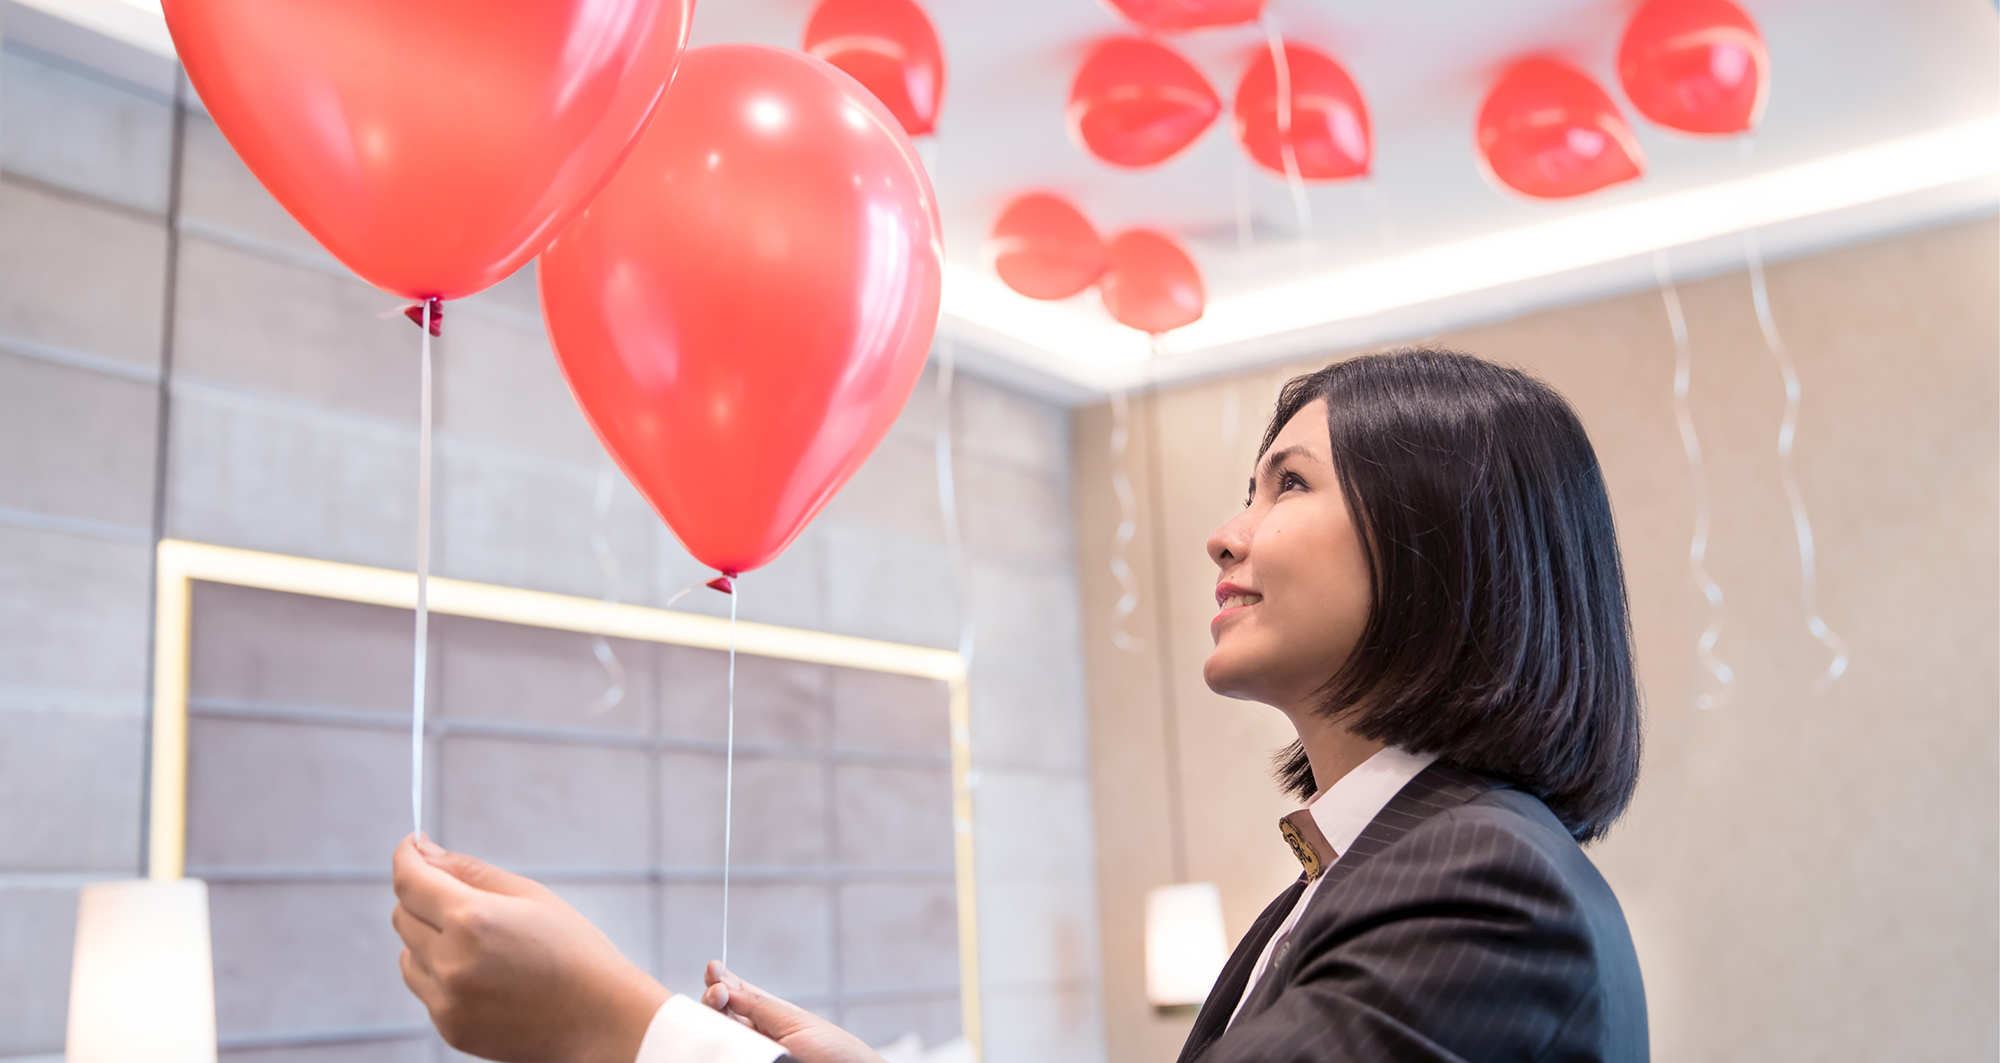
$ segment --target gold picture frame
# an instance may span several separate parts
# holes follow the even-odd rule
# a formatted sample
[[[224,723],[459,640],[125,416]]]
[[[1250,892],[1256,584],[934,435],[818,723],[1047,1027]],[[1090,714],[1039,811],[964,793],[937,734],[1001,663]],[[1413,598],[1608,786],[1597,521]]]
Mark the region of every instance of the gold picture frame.
[[[158,543],[152,730],[148,877],[180,879],[185,869],[192,585],[204,581],[411,610],[417,605],[414,573],[171,539]],[[733,640],[737,653],[940,680],[948,683],[962,1020],[965,1035],[977,1055],[981,1048],[970,764],[968,679],[964,660],[958,652],[739,620]],[[724,651],[731,645],[730,621],[701,615],[434,576],[427,587],[430,612],[534,627]]]

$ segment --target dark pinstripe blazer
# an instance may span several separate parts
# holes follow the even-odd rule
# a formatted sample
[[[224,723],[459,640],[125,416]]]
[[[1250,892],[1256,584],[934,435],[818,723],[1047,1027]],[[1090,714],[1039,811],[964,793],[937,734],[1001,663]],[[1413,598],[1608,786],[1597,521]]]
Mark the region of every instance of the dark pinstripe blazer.
[[[1293,930],[1280,944],[1233,1026],[1229,1021],[1263,947],[1306,887],[1303,876],[1265,910],[1234,952],[1201,1010],[1180,1063],[1284,1063],[1288,1061],[1562,1061],[1566,1063],[1644,1063],[1649,1055],[1645,1005],[1637,960],[1618,900],[1566,830],[1542,802],[1493,779],[1433,763],[1396,795],[1332,866]]]

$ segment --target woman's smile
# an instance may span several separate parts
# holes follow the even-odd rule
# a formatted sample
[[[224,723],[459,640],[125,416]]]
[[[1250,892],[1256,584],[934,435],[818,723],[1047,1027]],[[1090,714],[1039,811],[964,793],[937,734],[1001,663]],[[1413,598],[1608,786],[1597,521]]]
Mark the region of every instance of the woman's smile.
[[[1228,581],[1217,584],[1215,595],[1219,611],[1210,623],[1212,636],[1219,631],[1219,626],[1224,619],[1263,601],[1263,595]]]

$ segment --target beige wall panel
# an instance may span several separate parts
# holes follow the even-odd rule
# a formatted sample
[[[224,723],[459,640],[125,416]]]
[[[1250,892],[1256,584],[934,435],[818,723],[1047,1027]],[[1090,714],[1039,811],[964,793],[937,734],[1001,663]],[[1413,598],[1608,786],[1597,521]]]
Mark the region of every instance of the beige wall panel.
[[[1592,854],[1625,903],[1646,974],[1658,1061],[1985,1059],[1995,1055],[2000,892],[1999,564],[2000,440],[2000,243],[1991,220],[1950,226],[1771,266],[1771,305],[1804,384],[1796,468],[1817,536],[1821,613],[1852,649],[1850,670],[1824,694],[1813,689],[1831,654],[1808,632],[1799,595],[1798,555],[1774,445],[1785,399],[1740,271],[1682,286],[1693,353],[1692,403],[1714,498],[1709,565],[1727,596],[1718,653],[1736,672],[1727,705],[1696,709],[1696,696],[1717,690],[1692,653],[1708,611],[1687,570],[1695,495],[1671,409],[1674,350],[1660,295],[1650,290],[1437,338],[1440,343],[1534,370],[1573,400],[1595,439],[1618,517],[1648,711],[1648,749],[1640,792],[1628,817]],[[1115,1061],[1171,1059],[1188,1025],[1144,1005],[1140,908],[1145,888],[1173,880],[1160,677],[1170,674],[1187,820],[1187,877],[1220,883],[1232,936],[1297,872],[1271,824],[1292,803],[1273,792],[1265,755],[1291,735],[1275,711],[1214,697],[1199,682],[1213,577],[1202,540],[1235,507],[1277,385],[1307,365],[1205,382],[1134,402],[1131,462],[1141,528],[1129,556],[1143,586],[1132,628],[1146,643],[1136,655],[1111,646],[1108,621],[1119,592],[1107,566],[1118,512],[1110,481],[1108,406],[1079,410],[1074,426],[1074,479],[1091,698],[1109,1058]],[[1152,493],[1147,432],[1156,415],[1163,493]],[[1164,671],[1155,627],[1164,586],[1170,635]]]

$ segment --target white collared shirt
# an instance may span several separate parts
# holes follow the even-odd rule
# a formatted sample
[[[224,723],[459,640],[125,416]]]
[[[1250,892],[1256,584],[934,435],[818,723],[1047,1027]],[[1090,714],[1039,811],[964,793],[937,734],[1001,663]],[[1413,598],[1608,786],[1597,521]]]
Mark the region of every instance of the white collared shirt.
[[[1392,746],[1382,749],[1313,797],[1304,809],[1334,851],[1329,866],[1345,854],[1366,827],[1401,789],[1437,758],[1437,753],[1413,754]],[[1327,875],[1324,871],[1309,882],[1286,918],[1266,942],[1231,1016],[1231,1025],[1270,964],[1274,946],[1293,929]]]

